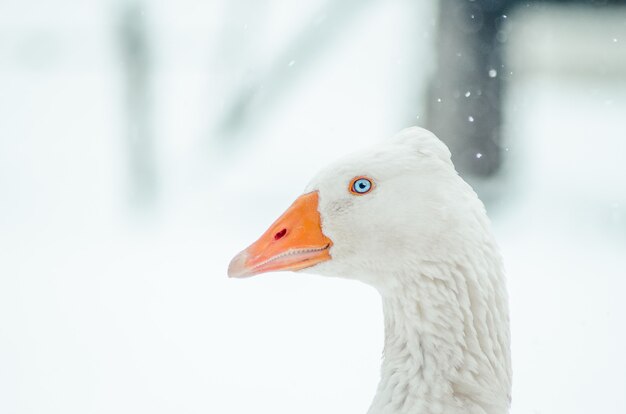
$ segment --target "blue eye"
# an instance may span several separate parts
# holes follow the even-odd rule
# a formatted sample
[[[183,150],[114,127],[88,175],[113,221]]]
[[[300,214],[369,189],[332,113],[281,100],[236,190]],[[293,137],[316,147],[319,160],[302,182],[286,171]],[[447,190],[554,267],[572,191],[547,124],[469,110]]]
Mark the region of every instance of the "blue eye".
[[[359,177],[351,181],[350,191],[355,194],[362,195],[370,192],[373,186],[372,182],[369,178]]]

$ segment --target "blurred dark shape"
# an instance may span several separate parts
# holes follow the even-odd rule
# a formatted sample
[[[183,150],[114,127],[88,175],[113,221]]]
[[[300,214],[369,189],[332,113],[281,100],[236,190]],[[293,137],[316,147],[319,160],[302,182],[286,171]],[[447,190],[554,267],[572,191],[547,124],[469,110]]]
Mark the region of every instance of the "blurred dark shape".
[[[123,55],[123,65],[125,78],[126,104],[126,143],[128,150],[128,170],[130,186],[129,191],[132,204],[142,206],[153,204],[157,195],[157,169],[155,155],[154,135],[152,129],[150,105],[150,90],[149,74],[151,67],[146,24],[142,8],[138,3],[130,2],[124,6],[121,17],[120,34],[121,47]]]
[[[503,53],[508,38],[507,19],[516,7],[531,7],[552,1],[535,2],[512,0],[440,0],[437,53],[437,70],[431,82],[428,100],[427,126],[449,145],[455,164],[461,174],[482,177],[492,176],[502,164],[502,115],[503,90],[509,78],[514,75],[503,60]],[[603,6],[613,4],[626,4],[624,0],[552,0],[557,3],[572,3],[589,6]]]
[[[427,124],[450,147],[456,167],[462,173],[480,176],[488,176],[495,172],[501,164],[500,140],[502,85],[507,73],[503,60],[503,43],[497,35],[503,18],[505,1],[494,1],[474,2],[454,0],[441,0],[438,29],[437,58],[437,70],[430,84]]]

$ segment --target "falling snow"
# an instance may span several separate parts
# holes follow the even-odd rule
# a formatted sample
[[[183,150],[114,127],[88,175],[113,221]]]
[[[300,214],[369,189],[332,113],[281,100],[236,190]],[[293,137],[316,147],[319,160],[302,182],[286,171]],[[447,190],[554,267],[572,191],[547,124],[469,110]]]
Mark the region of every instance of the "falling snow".
[[[497,76],[497,72],[494,68],[490,69],[488,73],[490,78],[495,78]]]
[[[291,60],[288,65],[289,66],[291,67],[292,66],[296,63],[295,60]]]
[[[477,159],[479,159],[484,155],[481,153],[477,153],[476,156]]]
[[[471,94],[470,90],[469,92],[468,90],[465,94],[465,97],[469,97]]]
[[[474,122],[474,118],[473,116],[469,116],[468,119],[469,122]]]

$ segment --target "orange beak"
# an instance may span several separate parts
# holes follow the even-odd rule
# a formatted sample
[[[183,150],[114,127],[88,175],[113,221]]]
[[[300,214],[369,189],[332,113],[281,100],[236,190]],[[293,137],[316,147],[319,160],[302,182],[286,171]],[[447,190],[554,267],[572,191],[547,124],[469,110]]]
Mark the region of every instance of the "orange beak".
[[[272,271],[298,270],[312,266],[331,258],[329,250],[333,242],[323,234],[321,227],[321,221],[318,209],[318,192],[312,192],[301,196],[281,215],[259,239],[232,259],[228,269],[228,277],[241,278]]]

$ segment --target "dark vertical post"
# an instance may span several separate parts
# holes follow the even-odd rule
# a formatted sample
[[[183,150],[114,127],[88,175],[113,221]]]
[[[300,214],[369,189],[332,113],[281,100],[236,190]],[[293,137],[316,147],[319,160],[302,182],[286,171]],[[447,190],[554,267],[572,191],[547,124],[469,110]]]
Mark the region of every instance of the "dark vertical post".
[[[462,173],[477,176],[489,176],[497,170],[501,162],[501,90],[505,73],[503,63],[502,42],[507,39],[498,38],[500,27],[504,21],[505,1],[440,0],[440,4],[437,46],[437,70],[431,82],[429,94],[427,125],[450,147],[456,167]]]
[[[150,94],[149,71],[150,67],[148,46],[145,22],[141,8],[137,3],[131,2],[123,11],[120,30],[125,79],[127,127],[128,170],[129,174],[131,202],[136,205],[145,205],[154,202],[156,195],[157,180],[154,141],[150,116]]]

